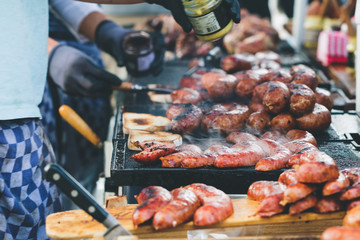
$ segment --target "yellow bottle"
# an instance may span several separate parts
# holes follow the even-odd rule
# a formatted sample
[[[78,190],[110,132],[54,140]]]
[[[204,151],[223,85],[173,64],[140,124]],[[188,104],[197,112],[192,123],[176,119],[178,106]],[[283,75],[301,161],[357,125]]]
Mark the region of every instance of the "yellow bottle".
[[[220,39],[226,35],[232,28],[233,24],[233,21],[228,13],[224,4],[227,4],[222,0],[182,0],[185,12],[189,19],[193,27],[195,33],[200,40],[209,41],[215,41]]]

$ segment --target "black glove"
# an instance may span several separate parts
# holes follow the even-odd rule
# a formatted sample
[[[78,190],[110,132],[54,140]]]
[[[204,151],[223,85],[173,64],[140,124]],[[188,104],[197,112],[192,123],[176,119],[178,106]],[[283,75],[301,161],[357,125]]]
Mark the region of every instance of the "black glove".
[[[186,14],[185,13],[181,0],[144,0],[147,2],[152,4],[156,4],[160,5],[169,10],[170,10],[176,22],[182,27],[185,32],[190,32],[192,28],[192,26]],[[224,0],[225,3],[229,9],[229,15],[230,13],[232,19],[235,23],[239,23],[240,21],[240,5],[238,0]]]
[[[112,91],[112,86],[119,86],[122,82],[118,77],[98,67],[87,55],[80,51],[63,43],[61,43],[54,48],[50,54],[48,64],[48,71],[50,76],[55,83],[57,85],[66,92],[73,95],[79,95],[91,97],[104,97],[110,95]]]
[[[105,20],[98,25],[95,32],[95,42],[99,48],[112,56],[116,61],[118,66],[124,66],[124,62],[122,45],[122,41],[125,35],[129,33],[134,32],[134,30],[124,28],[109,20]]]

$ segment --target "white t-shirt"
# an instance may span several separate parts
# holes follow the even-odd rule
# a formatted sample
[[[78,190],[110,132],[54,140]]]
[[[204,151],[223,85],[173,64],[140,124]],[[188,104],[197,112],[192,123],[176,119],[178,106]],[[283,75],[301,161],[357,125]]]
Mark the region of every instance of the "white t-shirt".
[[[48,0],[38,0],[34,1],[28,0],[12,0],[10,1],[2,1],[0,9],[0,120],[6,120],[24,118],[37,118],[41,116],[38,106],[42,99],[46,79],[47,65],[48,20]]]

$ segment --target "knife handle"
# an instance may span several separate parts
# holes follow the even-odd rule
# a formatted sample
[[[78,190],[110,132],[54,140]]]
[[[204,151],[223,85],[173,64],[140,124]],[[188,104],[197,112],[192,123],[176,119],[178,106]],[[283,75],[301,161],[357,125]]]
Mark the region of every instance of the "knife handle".
[[[81,134],[94,145],[100,148],[102,148],[102,144],[100,139],[97,135],[88,125],[70,106],[66,105],[62,105],[59,109],[59,113],[65,121],[66,121],[76,130]]]
[[[122,84],[118,86],[114,86],[113,89],[115,90],[128,91],[132,91],[133,89],[133,83],[131,82],[124,82],[124,81],[121,83]]]
[[[64,169],[60,165],[56,164],[47,164],[44,169],[46,180],[50,182],[54,182],[61,191],[73,201],[76,205],[82,209],[99,222],[105,225],[109,229],[119,224],[119,223],[116,219],[97,203],[93,196],[75,179]]]

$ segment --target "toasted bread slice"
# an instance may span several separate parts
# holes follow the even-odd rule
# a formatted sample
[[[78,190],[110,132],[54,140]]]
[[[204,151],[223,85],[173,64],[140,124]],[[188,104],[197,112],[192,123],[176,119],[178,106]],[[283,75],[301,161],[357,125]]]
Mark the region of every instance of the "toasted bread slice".
[[[181,135],[168,132],[158,131],[159,132],[154,132],[138,130],[131,130],[128,139],[128,148],[131,150],[142,150],[137,146],[136,146],[135,142],[140,142],[148,140],[153,140],[161,142],[172,143],[176,144],[174,145],[179,147],[182,143],[182,139]]]
[[[165,117],[161,116],[157,116],[150,114],[142,113],[138,113],[127,112],[123,113],[123,132],[128,135],[131,130],[144,130],[153,132],[158,131],[163,131],[168,130],[170,126],[171,120]]]

